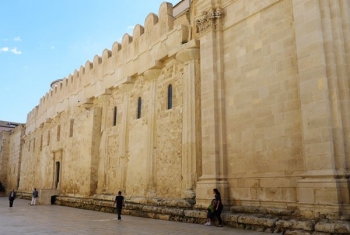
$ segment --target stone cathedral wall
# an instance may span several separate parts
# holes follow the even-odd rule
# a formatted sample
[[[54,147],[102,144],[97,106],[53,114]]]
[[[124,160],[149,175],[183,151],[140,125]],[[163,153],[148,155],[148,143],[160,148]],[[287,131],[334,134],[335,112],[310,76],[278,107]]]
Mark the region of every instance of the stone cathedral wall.
[[[43,189],[60,188],[60,195],[79,197],[87,197],[96,194],[114,194],[120,190],[136,196],[181,197],[181,176],[182,106],[183,101],[182,96],[183,65],[175,59],[176,52],[189,38],[188,25],[177,24],[172,15],[173,7],[168,3],[163,3],[159,10],[159,16],[150,13],[146,18],[144,26],[137,25],[132,36],[125,33],[121,43],[116,42],[111,50],[105,49],[101,56],[95,56],[93,62],[88,61],[71,75],[59,82],[40,100],[40,104],[28,114],[26,133],[22,163],[22,178],[19,190],[30,190],[33,186]],[[167,108],[168,85],[173,87],[172,109]],[[142,117],[137,119],[138,99],[142,99]],[[59,186],[57,185],[56,162],[60,164]],[[117,110],[116,125],[113,124],[115,107]],[[154,139],[151,144],[150,139]],[[152,74],[153,69],[156,73]]]
[[[9,135],[2,134],[4,150],[1,154],[0,177],[19,190],[23,197],[29,196],[32,187],[54,192],[57,197],[56,204],[80,208],[114,212],[112,199],[120,189],[127,197],[126,214],[161,219],[201,223],[206,220],[206,209],[213,196],[213,187],[220,190],[224,205],[223,218],[226,225],[274,233],[293,234],[350,234],[349,177],[350,159],[349,140],[350,4],[347,0],[324,1],[320,0],[199,0],[187,1],[179,2],[189,9],[173,18],[174,9],[170,3],[162,3],[158,15],[148,14],[143,26],[137,24],[132,35],[125,34],[121,43],[115,42],[110,51],[106,49],[66,78],[56,82],[29,114],[25,128],[19,127]],[[4,167],[10,172],[19,172],[20,176],[2,173]],[[173,95],[169,109],[169,90]]]
[[[295,39],[295,34],[293,28],[293,9],[291,0],[277,1],[269,5],[262,4],[254,10],[255,2],[244,2],[246,8],[253,9],[249,15],[243,16],[239,14],[243,2],[238,1],[228,6],[227,11],[236,16],[231,18],[223,35],[224,44],[227,50],[224,55],[224,65],[225,69],[224,74],[226,88],[225,92],[226,106],[227,135],[228,147],[228,172],[231,189],[230,195],[241,205],[255,205],[260,201],[267,203],[276,204],[283,202],[290,206],[294,206],[297,201],[297,183],[305,169],[302,153],[302,137],[300,100],[297,81],[298,73]]]

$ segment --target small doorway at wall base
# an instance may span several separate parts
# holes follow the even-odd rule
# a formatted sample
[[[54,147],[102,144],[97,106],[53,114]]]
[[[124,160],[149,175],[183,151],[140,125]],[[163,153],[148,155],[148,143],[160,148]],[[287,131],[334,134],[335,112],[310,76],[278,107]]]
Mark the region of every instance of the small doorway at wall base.
[[[55,189],[58,189],[59,187],[60,172],[60,163],[58,160],[56,163],[56,167],[55,171],[56,170],[55,185]]]

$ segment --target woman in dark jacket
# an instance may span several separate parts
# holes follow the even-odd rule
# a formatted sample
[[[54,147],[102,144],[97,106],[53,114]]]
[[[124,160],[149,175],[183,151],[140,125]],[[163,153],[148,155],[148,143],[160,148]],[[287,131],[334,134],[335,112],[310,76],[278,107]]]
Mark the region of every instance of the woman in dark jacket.
[[[219,223],[218,226],[218,227],[222,227],[222,223],[221,214],[223,207],[220,193],[217,188],[213,189],[214,195],[215,193],[216,206],[215,210],[215,214],[217,218]]]

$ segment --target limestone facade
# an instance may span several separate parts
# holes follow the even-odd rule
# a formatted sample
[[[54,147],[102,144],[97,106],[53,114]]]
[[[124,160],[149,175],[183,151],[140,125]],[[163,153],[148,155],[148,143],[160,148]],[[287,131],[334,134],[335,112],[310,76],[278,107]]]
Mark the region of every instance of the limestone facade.
[[[185,3],[191,6],[175,16],[172,4],[164,3],[160,6],[158,15],[148,14],[143,25],[135,26],[133,35],[125,34],[121,43],[116,42],[110,50],[106,49],[98,56],[55,84],[28,115],[24,134],[20,131],[11,135],[19,150],[10,152],[7,168],[17,161],[20,177],[18,190],[29,193],[34,186],[40,189],[58,189],[61,200],[102,198],[106,195],[115,195],[120,189],[132,202],[146,204],[153,200],[174,200],[195,202],[195,209],[206,208],[213,196],[212,189],[219,188],[227,209],[240,210],[275,208],[281,210],[292,210],[304,218],[348,219],[350,214],[349,199],[350,135],[349,111],[350,37],[350,2],[346,0],[196,0],[179,2],[178,7]],[[9,184],[16,185],[8,173]],[[23,145],[17,144],[23,139]]]
[[[24,143],[23,138],[25,130],[25,126],[21,124],[17,124],[11,129],[13,130],[8,130],[0,132],[0,181],[7,190],[10,191],[19,187],[20,179],[21,166],[22,148]]]

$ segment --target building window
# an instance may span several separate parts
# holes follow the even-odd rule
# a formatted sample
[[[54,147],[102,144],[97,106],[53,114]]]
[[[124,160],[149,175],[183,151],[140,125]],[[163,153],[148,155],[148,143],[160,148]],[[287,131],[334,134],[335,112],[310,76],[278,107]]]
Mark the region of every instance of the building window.
[[[172,87],[171,83],[168,87],[168,109],[172,109],[172,101],[173,97],[172,92]]]
[[[49,147],[50,143],[50,129],[48,132],[47,140],[47,144]]]
[[[60,141],[60,133],[61,127],[59,124],[57,127],[57,141]]]
[[[40,151],[42,151],[43,139],[43,134],[41,134],[40,141]]]
[[[140,119],[141,117],[141,112],[142,104],[142,100],[140,96],[138,99],[137,117],[137,119]]]
[[[74,120],[75,119],[71,119],[70,122],[69,137],[72,137],[73,135]]]
[[[113,126],[116,126],[117,120],[117,107],[114,107],[113,120]]]

